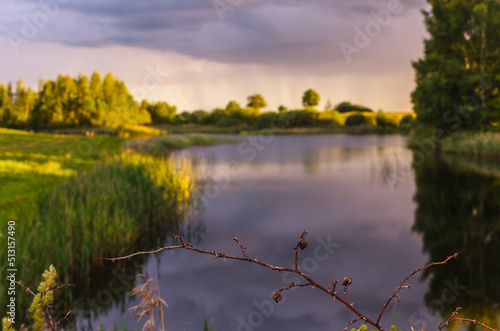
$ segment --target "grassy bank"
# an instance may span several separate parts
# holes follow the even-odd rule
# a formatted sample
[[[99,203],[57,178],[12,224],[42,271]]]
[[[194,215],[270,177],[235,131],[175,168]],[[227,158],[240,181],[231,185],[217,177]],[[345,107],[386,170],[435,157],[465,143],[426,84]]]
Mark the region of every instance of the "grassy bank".
[[[236,139],[221,137],[208,136],[200,134],[187,134],[180,136],[172,135],[166,136],[152,137],[127,141],[124,148],[137,152],[155,155],[167,155],[171,152],[177,150],[193,146],[209,146],[218,144],[233,143],[239,141]]]
[[[106,157],[118,153],[124,141],[124,138],[74,136],[70,135],[55,135],[39,133],[35,134],[16,130],[0,129],[0,180],[2,184],[0,191],[0,215],[10,215],[20,209],[28,209],[41,187],[53,185],[61,179],[76,175],[79,169],[87,169]]]
[[[434,134],[439,134],[439,130],[435,130],[427,127],[419,127],[413,129],[408,140],[408,146],[413,149],[420,150],[427,153],[430,150],[439,150],[443,153],[450,154],[464,155],[483,158],[500,158],[500,132],[475,132],[463,131],[455,132],[447,137],[441,135],[435,137]]]
[[[491,157],[500,158],[500,133],[482,133],[462,132],[458,132],[453,134],[444,140],[441,147],[442,151],[448,153],[463,154],[472,155],[480,157]]]
[[[125,138],[107,136],[59,135],[0,129],[0,222],[5,225],[9,221],[15,221],[16,265],[20,267],[16,276],[28,284],[38,284],[41,273],[51,264],[57,265],[62,282],[76,282],[79,288],[73,291],[99,290],[99,285],[89,285],[90,274],[103,265],[102,256],[115,256],[129,251],[134,247],[140,249],[151,249],[163,244],[167,232],[178,229],[179,216],[188,208],[193,183],[189,168],[186,163],[179,164],[163,158],[144,155],[130,151],[122,152]],[[17,304],[19,311],[25,311],[30,298],[22,291],[18,291]],[[0,284],[0,304],[6,304],[6,282]],[[7,247],[6,226],[0,229],[0,246]],[[7,262],[7,250],[0,250],[0,259]],[[0,264],[0,273],[6,274],[7,264]],[[203,144],[203,138],[197,137],[192,140]],[[67,291],[70,300],[72,291]]]

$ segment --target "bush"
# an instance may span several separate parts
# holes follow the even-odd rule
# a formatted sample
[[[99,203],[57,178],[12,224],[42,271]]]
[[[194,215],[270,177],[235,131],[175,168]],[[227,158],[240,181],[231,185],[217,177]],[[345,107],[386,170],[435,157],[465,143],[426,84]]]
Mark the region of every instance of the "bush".
[[[388,116],[384,113],[382,111],[378,111],[376,117],[376,124],[381,127],[384,128],[397,128],[398,126],[397,120],[394,118]]]
[[[412,115],[405,115],[400,121],[400,126],[411,126],[415,119],[414,118]]]
[[[347,117],[345,123],[346,126],[351,126],[364,125],[368,124],[367,118],[364,115],[360,114],[354,114]]]

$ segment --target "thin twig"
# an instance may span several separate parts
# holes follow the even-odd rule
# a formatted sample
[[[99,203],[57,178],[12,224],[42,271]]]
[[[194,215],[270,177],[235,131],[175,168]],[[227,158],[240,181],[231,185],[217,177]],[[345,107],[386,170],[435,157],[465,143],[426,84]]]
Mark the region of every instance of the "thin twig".
[[[474,319],[463,318],[453,317],[457,315],[458,315],[458,311],[462,309],[461,307],[457,307],[456,309],[447,320],[440,323],[438,327],[438,330],[440,331],[444,328],[450,323],[454,321],[462,321],[469,322],[480,325],[482,327],[487,329],[491,331],[499,331],[497,330],[492,328]]]
[[[396,289],[392,295],[391,295],[381,311],[376,322],[378,325],[387,307],[391,301],[391,300],[397,296],[397,292],[404,288],[408,288],[406,289],[412,288],[408,285],[409,286],[404,286],[405,282],[410,279],[413,275],[428,268],[432,266],[446,264],[450,259],[458,257],[458,253],[456,253],[451,256],[447,257],[444,261],[440,262],[433,262],[424,267],[418,269],[414,271],[405,278]]]
[[[448,325],[455,315],[458,315],[458,311],[462,309],[461,307],[457,307],[456,309],[446,321],[443,321],[439,324],[438,329],[440,331],[447,325]]]
[[[361,317],[359,317],[355,319],[347,324],[347,325],[344,329],[344,331],[347,331],[349,327],[350,326],[355,323],[361,319]]]
[[[245,258],[248,258],[248,256],[247,256],[245,251],[246,247],[243,247],[243,246],[238,238],[234,237],[233,236],[233,241],[237,242],[237,243],[240,247]]]
[[[296,245],[293,249],[295,250],[295,270],[298,270],[298,251],[300,243],[305,240],[305,236],[309,233],[307,231],[303,230]]]

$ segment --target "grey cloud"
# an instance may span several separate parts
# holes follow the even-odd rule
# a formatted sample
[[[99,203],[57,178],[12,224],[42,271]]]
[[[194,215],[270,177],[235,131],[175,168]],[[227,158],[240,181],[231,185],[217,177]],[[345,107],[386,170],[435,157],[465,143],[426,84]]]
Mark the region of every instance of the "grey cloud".
[[[170,50],[186,55],[221,62],[270,64],[300,66],[309,63],[331,63],[344,60],[338,45],[346,38],[352,38],[355,26],[363,24],[371,19],[370,13],[385,8],[390,0],[307,0],[244,0],[224,13],[225,20],[221,21],[212,0],[143,0],[113,0],[109,1],[87,0],[74,0],[60,6],[60,12],[33,38],[37,41],[53,42],[76,46],[99,47],[105,45],[122,45],[159,50]],[[42,9],[36,0],[13,1],[8,0],[1,6],[4,28],[0,27],[0,33],[5,34],[12,32],[20,34],[23,23],[22,18],[29,18]],[[423,0],[400,0],[407,10],[401,16],[423,6]],[[230,6],[238,1],[219,0]]]

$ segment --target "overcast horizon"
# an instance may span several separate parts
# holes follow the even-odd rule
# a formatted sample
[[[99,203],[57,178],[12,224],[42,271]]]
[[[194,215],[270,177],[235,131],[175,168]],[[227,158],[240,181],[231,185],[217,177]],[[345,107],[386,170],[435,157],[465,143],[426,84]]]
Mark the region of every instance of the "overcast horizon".
[[[329,98],[333,105],[347,101],[386,111],[407,111],[412,109],[410,94],[415,85],[411,62],[422,56],[424,39],[426,33],[421,10],[429,6],[424,0],[307,0],[148,0],[144,1],[114,0],[103,2],[95,0],[4,0],[0,5],[1,81],[10,82],[22,77],[26,85],[37,88],[39,78],[54,79],[60,73],[75,76],[81,72],[89,75],[96,69],[102,74],[109,72],[125,82],[136,99],[163,100],[177,106],[178,111],[223,107],[232,99],[245,106],[249,94],[261,93],[267,101],[266,109],[275,110],[281,103],[292,109],[301,107],[301,96],[309,87],[317,90],[321,97],[320,110]]]

